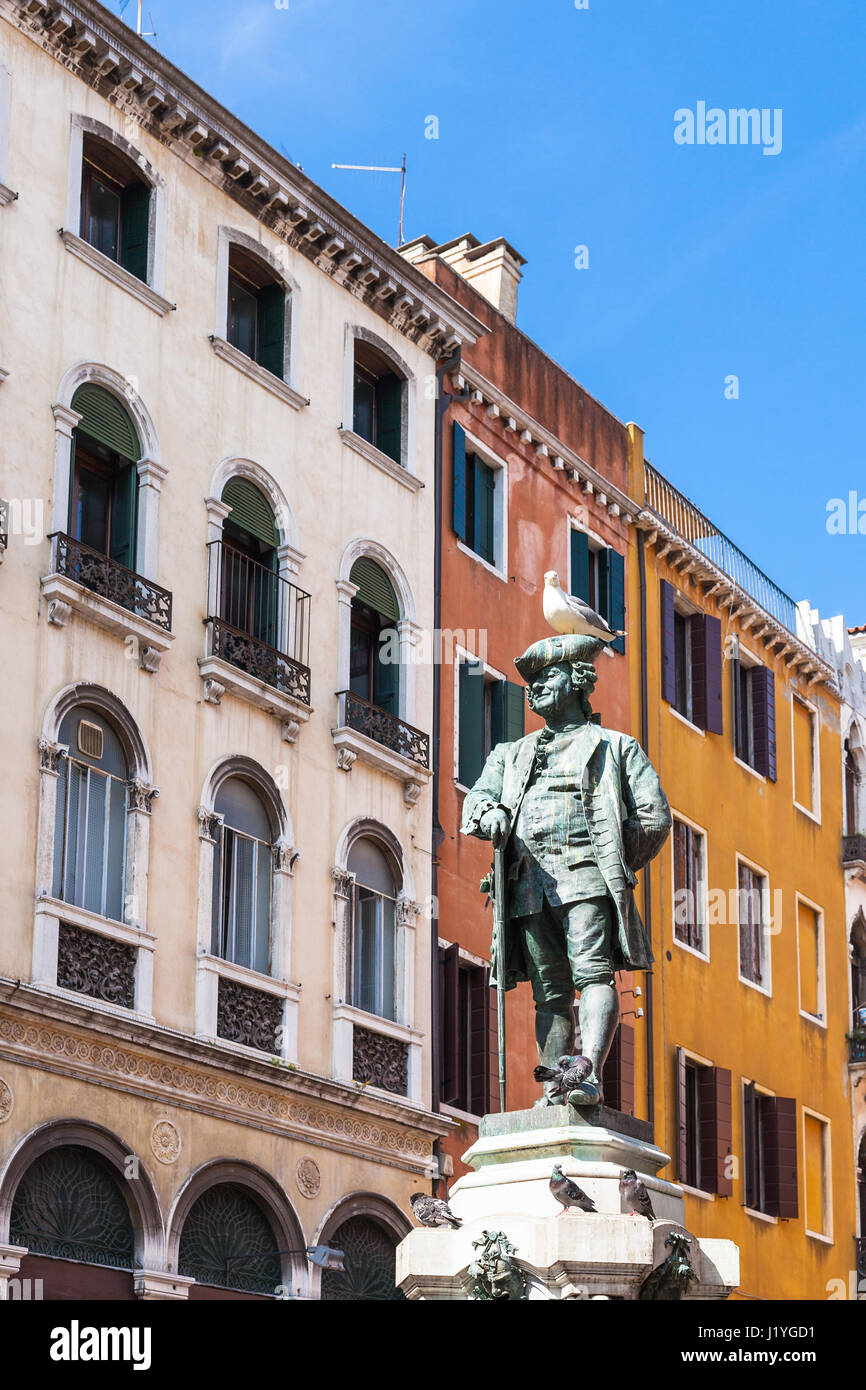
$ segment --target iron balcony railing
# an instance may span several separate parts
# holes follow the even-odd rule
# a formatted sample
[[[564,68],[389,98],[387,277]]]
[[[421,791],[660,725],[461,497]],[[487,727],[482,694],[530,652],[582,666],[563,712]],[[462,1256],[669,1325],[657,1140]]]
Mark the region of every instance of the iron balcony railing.
[[[862,1280],[866,1280],[866,1237],[855,1238],[855,1256],[858,1281]]]
[[[859,834],[843,836],[842,845],[842,863],[843,867],[866,863],[866,836]]]
[[[309,706],[311,674],[309,666],[310,625],[310,595],[261,564],[221,541],[209,542],[208,616],[205,621],[210,630],[210,653]]]
[[[385,747],[408,758],[424,768],[429,768],[429,736],[400,718],[350,691],[343,691],[339,693],[340,705],[340,724],[363,734]]]
[[[0,498],[0,550],[5,550],[8,545],[8,502]]]
[[[55,532],[49,537],[53,542],[53,572],[68,578],[139,617],[146,619],[167,631],[171,631],[172,607],[172,594],[107,556],[64,533]]]
[[[797,636],[797,609],[794,600],[777,585],[688,499],[668,482],[660,473],[647,463],[645,467],[646,481],[646,505],[754,600],[773,618]]]

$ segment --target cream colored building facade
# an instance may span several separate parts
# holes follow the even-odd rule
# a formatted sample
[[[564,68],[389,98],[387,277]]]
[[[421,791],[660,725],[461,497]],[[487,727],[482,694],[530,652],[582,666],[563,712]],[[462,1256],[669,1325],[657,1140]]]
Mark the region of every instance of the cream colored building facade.
[[[866,627],[847,628],[842,614],[824,620],[806,603],[802,605],[804,619],[813,632],[816,649],[835,665],[841,697],[843,811],[841,858],[845,884],[845,937],[850,966],[849,990],[848,1073],[845,1080],[851,1098],[853,1157],[857,1186],[856,1232],[848,1296],[866,1299]]]
[[[450,1128],[430,1109],[431,668],[412,659],[421,634],[433,626],[434,417],[436,368],[481,326],[99,4],[0,1],[0,493],[6,500],[0,627],[6,676],[0,687],[6,791],[0,841],[5,928],[0,936],[0,1276],[35,1275],[34,1250],[14,1233],[38,1225],[59,1149],[127,1203],[135,1256],[113,1296],[191,1297],[206,1281],[181,1272],[198,1257],[220,1204],[201,1200],[217,1187],[232,1214],[256,1228],[238,1239],[265,1251],[225,1255],[224,1286],[250,1295],[279,1255],[281,1288],[295,1296],[318,1297],[321,1276],[303,1250],[347,1231],[397,1240],[408,1229],[407,1197],[431,1177],[434,1141]],[[353,1004],[357,842],[375,846],[394,883],[381,976],[393,968],[393,1000]],[[354,615],[363,583],[384,577],[401,659],[388,711],[339,693],[350,690]],[[236,893],[224,856],[255,854],[257,932],[267,935],[262,963],[231,959],[215,947],[213,895]],[[271,577],[257,590],[265,562],[233,550],[247,618],[228,611],[227,525],[239,497],[263,505]],[[113,910],[111,871],[78,893],[71,847],[85,860],[104,811],[106,845],[122,837],[122,909]],[[94,489],[111,488],[111,543],[128,561],[95,560],[82,535],[73,534]],[[275,371],[237,346],[238,323],[265,338],[264,293],[278,293],[282,352]],[[129,263],[93,245],[93,236],[134,236],[126,194],[140,183],[148,218]],[[384,421],[379,386],[388,377],[400,404],[387,448],[359,413],[359,378]],[[229,834],[228,787],[259,807],[269,831]],[[135,524],[123,551],[118,460],[132,458]],[[125,429],[134,443],[83,464],[77,455],[83,432],[117,443]],[[102,775],[94,748],[124,764],[114,781]],[[268,626],[250,613],[264,593],[276,595]],[[200,1235],[195,1257],[183,1232],[192,1212]],[[243,886],[228,912],[239,939]],[[111,224],[114,188],[124,222]],[[71,1262],[88,1264],[85,1239]]]

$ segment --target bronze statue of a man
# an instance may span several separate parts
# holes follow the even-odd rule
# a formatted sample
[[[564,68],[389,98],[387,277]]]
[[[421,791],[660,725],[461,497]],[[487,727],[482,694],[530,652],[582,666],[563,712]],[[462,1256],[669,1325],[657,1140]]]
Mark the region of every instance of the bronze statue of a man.
[[[593,1104],[601,1099],[601,1072],[619,1022],[619,1002],[614,983],[615,970],[645,970],[653,961],[652,949],[634,900],[635,873],[659,852],[671,829],[671,813],[654,768],[634,738],[595,724],[588,698],[597,680],[594,662],[604,644],[590,636],[566,635],[536,641],[514,664],[528,685],[529,707],[544,719],[546,728],[493,749],[476,784],[464,800],[462,831],[505,846],[507,888],[505,961],[493,960],[494,979],[503,971],[506,989],[528,979],[534,994],[539,1064],[554,1068],[559,1057],[575,1051],[574,995],[580,993],[578,1012],[582,1052],[592,1061],[592,1071],[570,1096],[574,1104]]]

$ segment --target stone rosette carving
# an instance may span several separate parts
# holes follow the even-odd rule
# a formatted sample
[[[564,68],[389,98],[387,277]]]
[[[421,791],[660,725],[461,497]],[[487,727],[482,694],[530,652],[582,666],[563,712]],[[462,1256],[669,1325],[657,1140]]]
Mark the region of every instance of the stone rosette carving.
[[[174,1163],[180,1155],[182,1144],[181,1134],[174,1124],[166,1120],[154,1122],[151,1132],[150,1139],[151,1150],[158,1161],[165,1164]]]
[[[321,1172],[317,1163],[310,1157],[306,1156],[298,1161],[295,1172],[296,1184],[300,1193],[305,1197],[311,1199],[317,1195],[321,1186]]]
[[[356,1025],[353,1029],[353,1079],[366,1085],[372,1085],[399,1095],[408,1095],[408,1045],[399,1039],[375,1033]]]
[[[4,1080],[0,1078],[0,1123],[6,1122],[11,1115],[14,1104],[14,1095],[12,1090],[8,1083]]]

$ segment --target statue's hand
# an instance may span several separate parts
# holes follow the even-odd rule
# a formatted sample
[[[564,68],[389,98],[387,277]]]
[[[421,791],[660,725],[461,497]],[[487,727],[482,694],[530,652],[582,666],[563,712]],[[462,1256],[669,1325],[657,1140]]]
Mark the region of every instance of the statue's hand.
[[[479,827],[485,837],[493,841],[494,847],[498,847],[507,836],[510,826],[510,820],[507,812],[501,808],[497,807],[488,811],[482,816]]]

